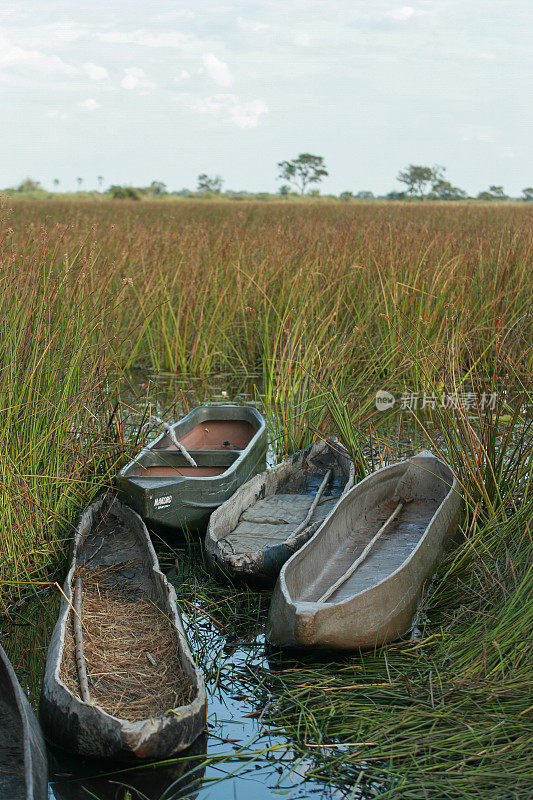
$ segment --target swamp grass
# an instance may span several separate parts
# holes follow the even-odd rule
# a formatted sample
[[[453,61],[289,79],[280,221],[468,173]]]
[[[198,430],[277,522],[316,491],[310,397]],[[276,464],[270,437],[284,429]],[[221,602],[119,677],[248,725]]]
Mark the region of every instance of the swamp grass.
[[[446,558],[433,585],[426,587],[417,636],[370,653],[336,656],[258,654],[269,594],[219,583],[205,572],[199,547],[193,542],[192,573],[181,577],[180,596],[193,644],[212,690],[236,688],[258,712],[262,730],[290,744],[293,762],[281,768],[352,797],[423,798],[525,798],[532,794],[527,762],[531,752],[531,520],[532,516],[531,341],[533,210],[524,205],[313,204],[185,202],[177,204],[7,201],[0,211],[0,317],[2,514],[0,600],[12,623],[29,634],[5,644],[35,693],[43,660],[35,638],[46,640],[51,619],[76,514],[111,479],[117,467],[147,439],[153,414],[175,417],[194,402],[186,382],[212,381],[224,391],[249,376],[268,419],[274,458],[290,452],[326,433],[337,434],[353,455],[359,477],[424,442],[449,461],[464,489],[465,516],[457,547]],[[373,400],[377,389],[436,398],[421,412],[377,412]],[[148,378],[132,389],[130,370],[180,377],[182,391],[167,403]],[[465,393],[496,398],[493,409],[467,408],[438,401]],[[249,669],[236,668],[220,637],[230,646],[252,641]],[[48,611],[30,616],[20,601],[32,592]]]

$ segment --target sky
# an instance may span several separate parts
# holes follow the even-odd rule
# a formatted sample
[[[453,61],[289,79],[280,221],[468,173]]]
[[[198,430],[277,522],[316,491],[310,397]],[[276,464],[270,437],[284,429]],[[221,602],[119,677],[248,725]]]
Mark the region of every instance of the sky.
[[[165,182],[170,190],[196,187],[198,173],[223,176],[226,190],[277,191],[277,162],[307,152],[324,156],[329,175],[320,186],[323,193],[370,190],[377,194],[400,189],[396,174],[409,163],[446,166],[448,180],[474,194],[495,183],[514,196],[533,183],[532,143],[533,139],[533,0],[413,0],[409,6],[393,0],[141,0],[0,0],[0,186],[15,185],[29,175],[50,189],[57,178],[63,190],[75,189],[80,176],[86,189],[113,184],[148,185],[153,179]]]

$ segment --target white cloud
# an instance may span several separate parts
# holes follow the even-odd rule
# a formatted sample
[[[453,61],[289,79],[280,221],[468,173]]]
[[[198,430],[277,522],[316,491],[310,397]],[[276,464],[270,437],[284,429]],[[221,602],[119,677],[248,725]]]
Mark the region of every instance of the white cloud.
[[[86,73],[91,80],[99,81],[107,79],[110,76],[106,68],[97,65],[91,62],[86,62],[83,66]]]
[[[294,40],[295,44],[301,47],[306,47],[310,46],[311,42],[311,37],[307,32],[303,31],[295,32]]]
[[[46,113],[46,116],[52,119],[56,119],[63,120],[67,119],[68,115],[66,112],[64,112],[57,110],[51,110]]]
[[[230,110],[230,119],[238,128],[250,128],[257,127],[260,122],[260,117],[264,114],[268,113],[268,107],[265,101],[258,99],[247,103],[243,103],[237,99],[236,103]]]
[[[268,107],[264,100],[258,99],[250,101],[243,101],[235,94],[219,94],[197,98],[186,97],[189,106],[195,113],[207,114],[239,128],[254,128],[259,125],[261,116],[268,113]]]
[[[209,77],[219,85],[225,87],[231,85],[234,79],[232,74],[227,64],[219,59],[212,53],[203,54],[203,60],[204,66]]]
[[[41,73],[67,73],[71,74],[77,71],[72,66],[66,63],[58,55],[49,55],[34,49],[25,49],[14,44],[12,44],[4,33],[0,30],[0,68],[23,67],[28,67],[34,71],[38,71]]]
[[[182,70],[175,80],[179,82],[187,81],[191,78],[191,74],[186,70]]]
[[[155,84],[150,81],[142,68],[136,67],[131,67],[124,70],[125,75],[121,82],[121,86],[125,89],[131,91],[136,89],[143,90],[154,88]]]
[[[85,100],[80,102],[78,105],[90,111],[94,111],[100,107],[100,104],[92,98],[88,98]]]
[[[388,16],[397,21],[405,21],[413,17],[418,13],[414,7],[405,5],[399,7],[387,12],[387,16]]]

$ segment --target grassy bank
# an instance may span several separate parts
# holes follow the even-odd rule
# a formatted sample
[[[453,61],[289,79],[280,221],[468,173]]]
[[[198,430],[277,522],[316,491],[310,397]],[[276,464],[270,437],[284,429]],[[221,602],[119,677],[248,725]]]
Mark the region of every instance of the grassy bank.
[[[418,640],[393,644],[379,652],[335,659],[334,664],[310,657],[290,664],[276,656],[249,691],[265,711],[261,722],[289,742],[305,763],[308,777],[350,791],[389,797],[526,798],[527,786],[529,664],[525,644],[531,625],[531,439],[532,211],[526,206],[454,204],[210,203],[8,202],[0,210],[0,362],[2,367],[0,445],[2,475],[0,599],[4,607],[60,578],[74,516],[112,476],[118,463],[147,435],[142,416],[125,426],[131,406],[147,415],[161,401],[146,375],[180,375],[192,382],[210,376],[232,399],[234,382],[248,377],[268,416],[274,450],[279,455],[302,446],[321,433],[337,433],[352,452],[360,475],[423,442],[447,458],[461,481],[466,499],[465,518],[457,548],[448,556],[433,587],[428,587]],[[184,598],[231,631],[235,608],[260,632],[265,598],[248,591],[242,605],[220,603],[222,593],[201,571],[186,580]],[[418,400],[414,412],[376,411],[374,398],[377,388]],[[191,399],[181,393],[165,410],[174,415]],[[232,682],[230,662],[213,673]],[[132,370],[143,372],[133,388],[126,378]],[[480,398],[495,398],[481,410]]]

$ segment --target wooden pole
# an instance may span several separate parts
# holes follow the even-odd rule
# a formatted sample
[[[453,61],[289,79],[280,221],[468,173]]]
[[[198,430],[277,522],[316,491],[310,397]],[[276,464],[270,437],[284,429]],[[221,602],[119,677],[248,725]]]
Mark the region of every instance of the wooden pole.
[[[83,646],[83,637],[81,621],[81,616],[82,582],[80,577],[77,577],[75,584],[74,608],[75,612],[73,620],[74,624],[75,649],[77,669],[81,691],[82,700],[87,703],[91,702],[86,669]]]
[[[177,448],[184,456],[191,466],[196,467],[198,466],[197,463],[191,455],[187,450],[178,440],[175,434],[172,426],[167,423],[163,422],[162,424],[164,429],[166,430],[170,438],[173,443]]]
[[[396,518],[406,503],[411,502],[411,500],[402,499],[397,505],[393,512],[364,549],[361,554],[338,580],[324,592],[317,602],[322,603],[327,601],[341,585],[347,581],[360,565],[365,560],[372,548],[389,526]]]
[[[286,545],[290,545],[306,527],[311,519],[313,514],[324,491],[331,476],[333,470],[329,469],[326,473],[324,478],[320,485],[306,516],[304,519],[296,529],[285,542]]]

